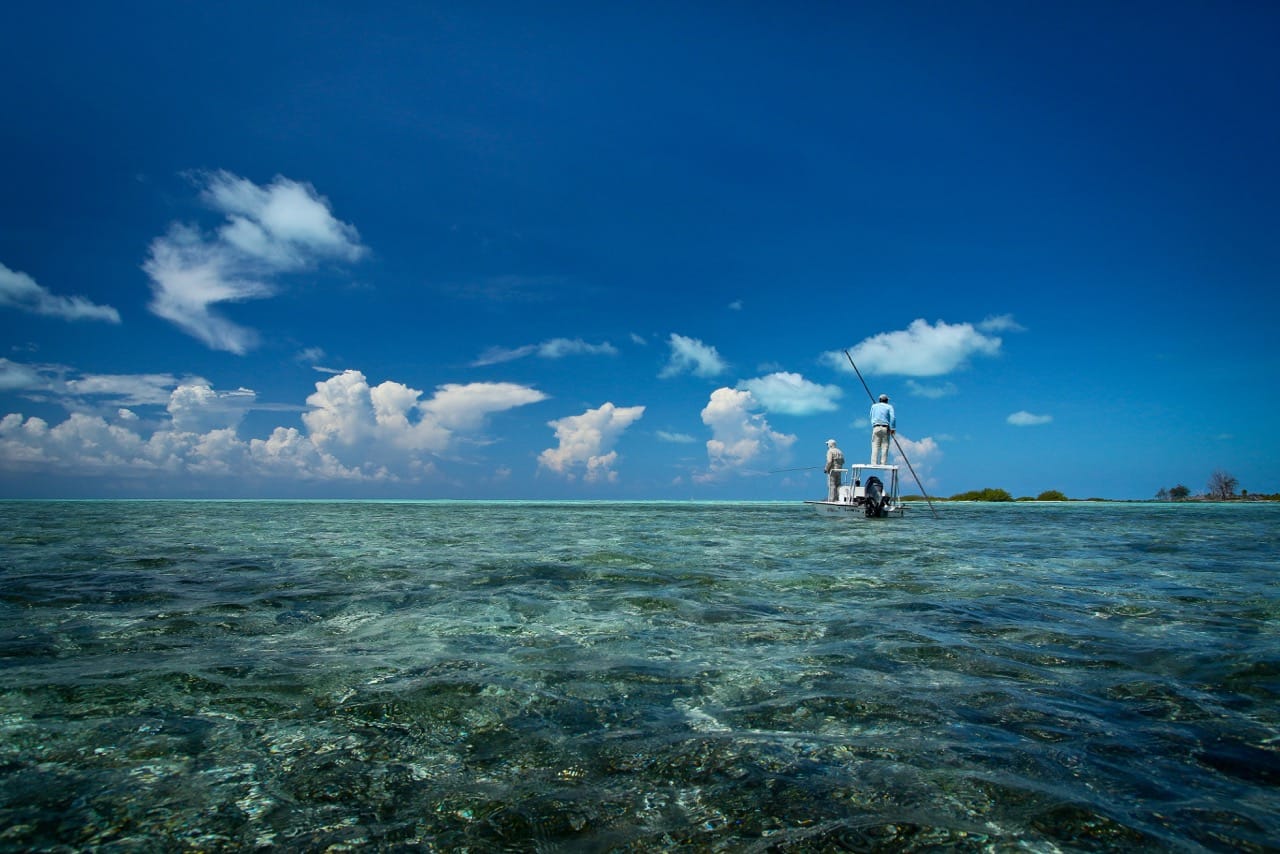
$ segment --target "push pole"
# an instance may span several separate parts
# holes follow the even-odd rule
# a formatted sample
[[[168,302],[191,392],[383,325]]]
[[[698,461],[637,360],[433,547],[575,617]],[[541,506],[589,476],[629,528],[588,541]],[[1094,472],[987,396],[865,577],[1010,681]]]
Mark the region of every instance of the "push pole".
[[[925,498],[934,517],[937,518],[937,512],[915,471],[896,437],[895,431],[891,435],[899,454],[907,465],[912,475]],[[844,352],[870,399],[874,403],[875,399],[848,351],[844,350]]]

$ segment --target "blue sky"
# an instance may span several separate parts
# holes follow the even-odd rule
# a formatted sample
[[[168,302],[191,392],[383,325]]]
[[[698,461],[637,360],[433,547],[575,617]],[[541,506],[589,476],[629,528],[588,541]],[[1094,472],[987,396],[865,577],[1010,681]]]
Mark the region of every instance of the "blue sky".
[[[190,3],[8,4],[0,14],[0,169],[0,496],[795,499],[821,495],[821,466],[829,436],[854,460],[869,457],[868,396],[842,352],[848,349],[874,393],[892,395],[903,448],[931,496],[997,486],[1023,496],[1057,488],[1074,497],[1145,498],[1179,483],[1201,492],[1214,469],[1228,470],[1250,492],[1280,492],[1276,333],[1280,263],[1280,7],[1267,3]]]

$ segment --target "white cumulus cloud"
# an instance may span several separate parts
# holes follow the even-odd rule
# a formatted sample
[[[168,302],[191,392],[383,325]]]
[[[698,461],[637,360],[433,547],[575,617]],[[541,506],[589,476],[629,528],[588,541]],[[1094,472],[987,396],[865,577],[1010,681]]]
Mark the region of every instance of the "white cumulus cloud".
[[[438,387],[434,396],[422,404],[423,412],[451,431],[480,429],[489,415],[548,399],[547,394],[530,387],[510,382],[477,382],[465,384],[446,384]]]
[[[110,306],[96,304],[86,298],[79,296],[68,297],[55,295],[46,288],[40,285],[29,275],[0,264],[0,305],[40,315],[49,316],[71,321],[94,320],[117,324],[121,322],[118,311]]]
[[[233,429],[238,426],[247,410],[251,408],[257,398],[255,392],[242,388],[229,392],[217,392],[206,384],[183,384],[172,390],[167,407],[173,429],[181,432],[206,433],[215,430]]]
[[[727,365],[715,348],[696,339],[672,333],[669,338],[670,355],[667,363],[658,376],[665,378],[671,377],[686,373],[690,373],[700,377],[714,377],[727,371]]]
[[[838,386],[813,383],[797,373],[776,372],[763,377],[739,382],[738,389],[749,391],[754,398],[766,411],[791,415],[804,415],[834,411],[838,408],[836,401],[843,397],[843,392]]]
[[[79,395],[93,394],[165,409],[169,418],[144,419],[125,407],[111,411],[111,421],[100,415],[75,410],[60,425],[13,412],[0,419],[0,470],[140,479],[171,475],[175,484],[193,483],[192,477],[308,482],[337,480],[375,482],[416,480],[436,474],[434,462],[421,455],[454,453],[462,443],[485,441],[479,434],[491,414],[547,398],[541,391],[507,382],[441,385],[430,399],[404,384],[390,381],[371,387],[361,372],[348,371],[318,383],[302,419],[306,429],[278,426],[265,438],[243,439],[237,431],[247,410],[293,408],[258,404],[253,390],[218,391],[202,380],[171,382],[162,396],[159,392],[164,375],[100,376],[77,380]],[[34,381],[47,385],[53,380],[34,371]],[[607,469],[610,459],[593,464]],[[70,398],[68,405],[79,405],[80,398]]]
[[[153,296],[149,309],[215,349],[242,354],[255,347],[258,337],[255,331],[234,323],[214,310],[217,305],[265,298],[275,293],[279,274],[307,269],[322,260],[356,261],[366,253],[355,227],[334,218],[327,202],[312,186],[279,176],[266,188],[222,170],[204,177],[203,199],[227,218],[216,234],[209,235],[190,225],[174,223],[165,235],[153,240],[143,268],[151,279]]]
[[[915,484],[914,478],[918,477],[928,491],[937,484],[932,474],[934,469],[943,456],[941,449],[933,437],[926,437],[915,442],[899,433],[894,436],[895,442],[891,450],[892,461],[899,464],[904,464],[904,468],[900,473],[900,484],[903,492],[909,492],[911,485]],[[898,451],[899,446],[908,459],[903,461]],[[905,462],[910,462],[910,468],[905,468]]]
[[[384,467],[361,468],[344,466],[336,457],[324,451],[310,438],[295,428],[276,427],[267,439],[251,439],[248,443],[248,461],[252,466],[252,470],[263,475],[301,481],[334,480],[358,480],[393,481],[398,479]]]
[[[481,429],[489,415],[546,399],[546,395],[536,389],[512,383],[447,384],[439,387],[431,398],[422,401],[422,392],[397,382],[387,381],[371,388],[362,372],[349,370],[316,384],[316,392],[306,399],[311,409],[302,416],[312,439],[321,447],[332,450],[348,460],[385,458],[389,454],[406,451],[439,454],[451,450],[460,432]]]
[[[1010,414],[1007,418],[1007,423],[1016,426],[1036,426],[1050,423],[1053,419],[1051,415],[1035,414],[1024,410]]]
[[[544,450],[539,456],[539,465],[573,479],[576,469],[583,469],[583,480],[589,482],[605,481],[614,482],[618,479],[614,467],[619,457],[613,447],[626,429],[643,416],[645,406],[618,407],[609,401],[595,409],[588,409],[580,415],[569,416],[548,422],[559,443],[557,447]]]
[[[51,427],[42,419],[34,417],[23,421],[21,416],[8,415],[0,424],[0,447],[4,447],[6,459],[14,445],[22,445],[17,456],[52,464],[56,468],[88,473],[109,472],[126,465],[148,469],[154,469],[158,461],[148,450],[147,445],[138,434],[124,427],[109,424],[103,418],[83,413],[73,413],[62,423]]]
[[[917,319],[905,330],[882,333],[865,339],[850,349],[850,356],[864,374],[892,374],[910,376],[937,376],[950,373],[966,365],[970,359],[979,356],[993,357],[999,354],[1002,343],[1001,338],[985,333],[969,323],[950,324],[940,321],[932,325],[922,319]],[[853,371],[843,352],[830,351],[822,357],[830,365],[845,371]],[[1000,318],[996,324],[1000,329],[1011,329],[1012,318]]]
[[[701,413],[702,420],[711,429],[713,438],[706,442],[709,464],[708,472],[696,478],[703,481],[716,479],[729,473],[747,473],[747,468],[768,455],[788,449],[796,440],[796,436],[774,431],[761,413],[757,412],[759,405],[750,391],[722,387],[714,391]]]

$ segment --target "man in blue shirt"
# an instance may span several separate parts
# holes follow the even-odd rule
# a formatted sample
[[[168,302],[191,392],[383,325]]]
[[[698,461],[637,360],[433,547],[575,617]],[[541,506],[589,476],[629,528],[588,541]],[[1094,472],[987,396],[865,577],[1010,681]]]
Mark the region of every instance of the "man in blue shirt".
[[[872,426],[872,453],[871,464],[876,465],[885,465],[887,461],[890,442],[890,437],[896,433],[896,418],[894,408],[890,405],[888,395],[881,394],[878,402],[872,404],[870,411],[870,419]]]

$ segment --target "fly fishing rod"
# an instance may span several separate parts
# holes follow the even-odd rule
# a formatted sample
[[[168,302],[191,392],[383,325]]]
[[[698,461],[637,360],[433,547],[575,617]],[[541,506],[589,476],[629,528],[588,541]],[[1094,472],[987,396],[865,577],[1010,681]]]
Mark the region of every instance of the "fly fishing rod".
[[[921,482],[896,437],[896,431],[891,431],[891,436],[900,456],[907,465],[912,475],[925,498],[934,517],[937,518],[937,512]],[[848,351],[844,350],[846,356],[872,402],[876,400]]]

